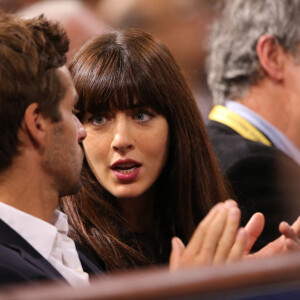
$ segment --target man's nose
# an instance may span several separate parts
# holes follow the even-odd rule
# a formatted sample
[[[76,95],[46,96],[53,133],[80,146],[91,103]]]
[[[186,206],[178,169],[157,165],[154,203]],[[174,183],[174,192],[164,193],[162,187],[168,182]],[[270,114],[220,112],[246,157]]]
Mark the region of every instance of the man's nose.
[[[82,124],[76,116],[75,117],[76,123],[78,135],[78,143],[80,143],[86,138],[87,134],[85,129]]]

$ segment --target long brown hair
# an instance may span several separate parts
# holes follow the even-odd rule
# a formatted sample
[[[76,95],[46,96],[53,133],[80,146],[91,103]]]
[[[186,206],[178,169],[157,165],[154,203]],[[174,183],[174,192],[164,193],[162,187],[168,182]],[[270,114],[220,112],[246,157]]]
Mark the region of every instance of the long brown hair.
[[[79,97],[78,108],[80,112],[78,117],[82,120],[87,112],[93,113],[115,107],[119,109],[129,108],[137,102],[153,109],[164,116],[168,121],[170,137],[168,160],[156,184],[156,194],[154,208],[156,225],[153,233],[162,241],[167,239],[169,244],[172,236],[179,236],[184,242],[188,242],[197,224],[215,203],[224,200],[227,196],[226,189],[218,169],[208,141],[203,121],[191,92],[171,54],[165,46],[150,35],[134,28],[123,31],[115,31],[93,39],[81,48],[70,64],[70,69]],[[137,246],[128,244],[123,238],[126,222],[119,213],[114,197],[103,188],[92,173],[86,162],[84,162],[82,177],[83,186],[82,191],[62,201],[62,207],[68,215],[72,229],[72,237],[85,247],[96,253],[104,263],[107,270],[112,271],[147,264],[147,260]]]

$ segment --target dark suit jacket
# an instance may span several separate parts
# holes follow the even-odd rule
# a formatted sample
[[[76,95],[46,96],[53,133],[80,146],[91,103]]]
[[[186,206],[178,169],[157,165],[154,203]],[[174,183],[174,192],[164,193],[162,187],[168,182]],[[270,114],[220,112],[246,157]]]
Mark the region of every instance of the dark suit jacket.
[[[264,213],[266,220],[266,225],[262,235],[258,241],[254,250],[258,249],[279,236],[278,226],[280,222],[284,220],[292,224],[300,214],[300,167],[291,159],[273,146],[270,147],[263,144],[245,139],[232,129],[220,123],[213,121],[209,121],[207,125],[208,134],[215,153],[218,159],[222,172],[225,176],[231,185],[236,199],[241,207],[243,218],[243,224],[245,224],[253,213],[257,211]]]
[[[24,282],[31,283],[35,283],[41,280],[50,280],[60,282],[66,282],[60,273],[45,259],[25,240],[16,232],[13,229],[0,219],[0,285],[14,283],[19,283]],[[78,252],[84,271],[90,274],[97,274],[101,273],[100,266],[96,264],[94,260],[86,253],[85,254],[79,246]]]

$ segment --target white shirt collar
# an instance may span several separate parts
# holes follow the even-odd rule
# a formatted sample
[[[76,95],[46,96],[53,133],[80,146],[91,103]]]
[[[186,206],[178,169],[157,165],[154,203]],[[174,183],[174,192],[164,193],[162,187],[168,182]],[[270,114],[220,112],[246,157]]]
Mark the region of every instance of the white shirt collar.
[[[68,223],[67,216],[63,213],[57,210],[53,214],[49,223],[42,220],[1,202],[0,203],[0,218],[21,236],[60,272],[65,279],[74,287],[89,286],[89,275],[83,271],[79,256],[74,241],[67,236],[68,232]]]
[[[68,230],[67,216],[61,212],[57,210],[54,213],[51,219],[54,225],[53,225],[33,216],[4,203],[0,202],[0,218],[20,235],[47,260],[49,259],[49,256],[56,238],[58,230]],[[54,226],[57,225],[57,228]]]

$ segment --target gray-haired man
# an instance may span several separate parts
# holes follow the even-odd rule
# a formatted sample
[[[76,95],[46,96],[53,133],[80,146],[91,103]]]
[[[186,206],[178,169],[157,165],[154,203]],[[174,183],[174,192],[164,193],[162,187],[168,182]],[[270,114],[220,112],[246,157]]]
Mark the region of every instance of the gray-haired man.
[[[260,247],[275,238],[277,224],[282,218],[290,222],[299,215],[300,211],[300,133],[300,45],[300,0],[233,0],[224,2],[223,10],[212,31],[210,45],[210,55],[208,61],[208,81],[214,97],[215,106],[209,115],[208,132],[215,152],[218,157],[223,172],[229,180],[239,204],[246,218],[257,210],[263,212],[266,218],[266,228],[260,239]]]

